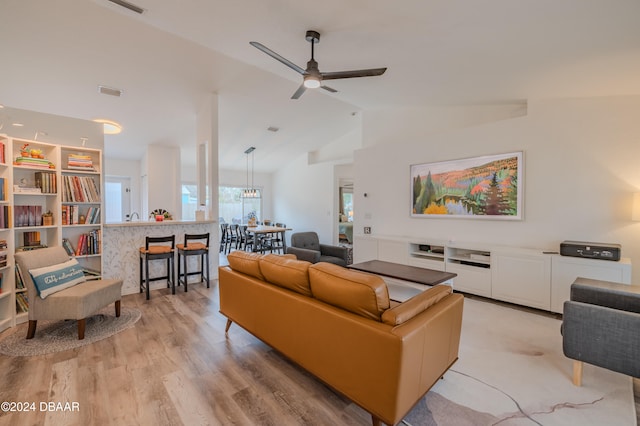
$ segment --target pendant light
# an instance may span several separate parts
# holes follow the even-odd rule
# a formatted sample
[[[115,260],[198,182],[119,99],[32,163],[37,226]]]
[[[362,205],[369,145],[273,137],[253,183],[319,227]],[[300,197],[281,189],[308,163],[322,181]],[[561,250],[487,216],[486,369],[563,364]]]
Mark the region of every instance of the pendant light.
[[[261,197],[259,190],[254,188],[254,153],[255,147],[250,147],[245,151],[247,163],[247,183],[246,187],[242,192],[242,198],[250,198],[257,199]],[[251,186],[249,186],[249,154],[251,154],[252,159],[251,164]]]

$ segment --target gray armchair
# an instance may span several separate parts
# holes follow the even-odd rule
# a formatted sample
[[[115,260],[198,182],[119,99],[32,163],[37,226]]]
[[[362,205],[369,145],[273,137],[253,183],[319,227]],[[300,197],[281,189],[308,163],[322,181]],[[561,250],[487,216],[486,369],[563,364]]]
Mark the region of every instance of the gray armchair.
[[[312,263],[323,262],[327,262],[343,266],[346,266],[348,261],[348,251],[345,247],[322,244],[319,242],[319,238],[316,232],[300,232],[291,235],[291,244],[287,248],[287,254],[294,254],[300,260],[305,260]]]
[[[581,386],[583,362],[635,377],[640,377],[640,318],[640,285],[627,285],[591,279],[577,278],[571,286],[570,300],[564,303],[562,330],[564,355],[574,360],[573,371],[573,383],[577,386]]]

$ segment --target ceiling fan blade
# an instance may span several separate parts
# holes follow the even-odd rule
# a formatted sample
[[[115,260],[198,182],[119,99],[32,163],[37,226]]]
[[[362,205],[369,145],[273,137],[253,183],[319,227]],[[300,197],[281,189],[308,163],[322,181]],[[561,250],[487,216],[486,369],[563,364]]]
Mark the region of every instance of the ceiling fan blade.
[[[291,99],[298,99],[306,90],[306,88],[303,83],[296,91],[292,96]]]
[[[321,73],[323,80],[338,79],[365,77],[378,76],[384,74],[387,68],[377,68],[373,69],[368,69],[347,71],[331,72],[325,72]]]
[[[290,61],[258,42],[252,41],[251,40],[250,44],[263,52],[277,60],[300,74],[304,74],[305,70]]]
[[[336,93],[338,92],[337,90],[332,88],[328,86],[322,85],[321,88],[326,90],[332,93]]]

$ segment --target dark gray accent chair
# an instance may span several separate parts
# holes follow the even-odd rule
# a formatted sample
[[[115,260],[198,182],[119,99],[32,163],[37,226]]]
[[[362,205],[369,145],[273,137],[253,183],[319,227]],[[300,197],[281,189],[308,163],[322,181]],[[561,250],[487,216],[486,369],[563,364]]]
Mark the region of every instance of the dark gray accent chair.
[[[319,238],[316,232],[300,232],[291,234],[291,243],[286,250],[287,254],[294,254],[300,260],[308,261],[312,263],[327,262],[343,266],[346,266],[348,262],[348,251],[346,247],[337,246],[322,244],[319,242]]]
[[[563,321],[562,325],[563,349],[565,356],[574,360],[573,371],[573,384],[581,387],[583,362],[634,377],[640,378],[640,285],[628,285],[578,277],[571,286],[570,300],[563,304]]]

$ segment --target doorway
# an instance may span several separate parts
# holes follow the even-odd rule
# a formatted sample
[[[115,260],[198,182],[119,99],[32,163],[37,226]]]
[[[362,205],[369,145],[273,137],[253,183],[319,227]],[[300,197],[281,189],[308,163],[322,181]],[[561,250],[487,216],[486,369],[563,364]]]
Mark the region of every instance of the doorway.
[[[109,223],[125,222],[128,218],[128,215],[131,214],[131,183],[129,177],[107,176],[105,179],[105,221]]]
[[[353,180],[340,179],[339,190],[339,220],[338,227],[339,243],[342,244],[349,245],[353,244],[353,220],[354,216],[353,195]]]

